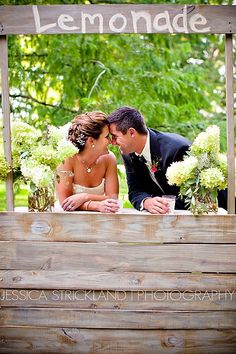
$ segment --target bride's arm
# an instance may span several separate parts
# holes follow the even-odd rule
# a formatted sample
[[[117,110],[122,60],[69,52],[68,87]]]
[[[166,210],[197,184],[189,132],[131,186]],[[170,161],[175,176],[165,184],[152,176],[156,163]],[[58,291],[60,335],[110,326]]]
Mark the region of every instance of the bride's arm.
[[[109,155],[106,155],[107,163],[107,167],[105,177],[105,195],[112,197],[117,196],[118,199],[119,189],[118,174],[117,169],[117,165],[116,158],[114,154],[110,152]]]
[[[61,206],[63,202],[66,198],[67,198],[73,194],[73,178],[74,174],[73,171],[72,158],[69,158],[65,160],[65,162],[57,167],[57,175],[55,185],[56,189],[56,193],[60,203]]]

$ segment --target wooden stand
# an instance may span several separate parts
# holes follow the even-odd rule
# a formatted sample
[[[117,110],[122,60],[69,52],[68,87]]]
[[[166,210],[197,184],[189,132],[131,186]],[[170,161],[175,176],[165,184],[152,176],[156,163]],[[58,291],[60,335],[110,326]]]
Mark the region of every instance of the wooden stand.
[[[59,213],[9,213],[0,213],[0,267],[1,295],[0,332],[1,344],[0,353],[129,353],[191,353],[194,347],[194,353],[235,353],[236,343],[236,297],[235,293],[236,273],[236,216],[225,215],[196,217],[189,215],[178,215],[160,216],[141,214]]]

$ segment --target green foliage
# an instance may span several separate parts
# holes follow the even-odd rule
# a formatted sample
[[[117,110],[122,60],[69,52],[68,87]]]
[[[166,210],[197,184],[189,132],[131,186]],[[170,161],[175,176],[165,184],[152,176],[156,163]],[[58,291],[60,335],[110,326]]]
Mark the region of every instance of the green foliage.
[[[226,117],[224,112],[225,102],[225,86],[224,79],[219,72],[224,65],[224,43],[223,36],[215,35],[167,35],[159,34],[87,35],[68,34],[64,35],[47,35],[9,36],[10,91],[11,101],[11,109],[15,118],[19,117],[43,130],[47,124],[62,125],[71,120],[74,115],[80,112],[98,109],[108,113],[122,105],[129,105],[141,110],[149,126],[162,130],[178,132],[192,140],[194,136],[210,124],[217,124],[225,130]],[[37,5],[46,4],[90,4],[110,3],[109,1],[49,1],[34,1]],[[112,3],[161,3],[161,1],[129,1],[110,1]],[[29,1],[8,1],[4,0],[4,4],[33,4]],[[233,1],[211,1],[210,4],[231,4]],[[173,1],[165,2],[187,4],[188,1]],[[205,3],[205,1],[192,1],[191,3]],[[222,143],[225,151],[225,138]]]

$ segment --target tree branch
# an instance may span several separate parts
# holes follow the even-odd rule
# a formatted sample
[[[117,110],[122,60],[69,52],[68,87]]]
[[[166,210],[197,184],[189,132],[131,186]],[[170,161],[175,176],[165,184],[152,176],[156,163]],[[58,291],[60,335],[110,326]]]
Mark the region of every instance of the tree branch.
[[[13,98],[20,98],[28,100],[30,100],[39,104],[45,106],[57,109],[59,108],[72,113],[78,113],[78,111],[76,110],[71,109],[63,107],[62,105],[55,105],[47,103],[43,101],[41,101],[35,98],[30,95],[26,95],[20,94],[19,95],[13,94],[8,95]],[[1,94],[0,96],[1,98]]]

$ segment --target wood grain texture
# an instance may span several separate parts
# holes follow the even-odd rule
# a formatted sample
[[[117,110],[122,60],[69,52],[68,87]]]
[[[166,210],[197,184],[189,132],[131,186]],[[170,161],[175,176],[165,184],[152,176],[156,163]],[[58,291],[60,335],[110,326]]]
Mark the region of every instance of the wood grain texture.
[[[140,291],[117,291],[103,290],[99,291],[87,290],[44,290],[22,289],[2,289],[0,292],[0,303],[2,308],[5,307],[43,308],[48,307],[53,308],[96,309],[100,310],[104,309],[117,310],[147,310],[184,311],[236,311],[236,292],[228,290],[224,292],[220,292],[215,290],[202,292],[196,290],[190,292],[186,291],[182,292],[173,290],[171,291]]]
[[[29,328],[17,327],[15,328],[0,328],[0,336],[1,340],[0,353],[25,353],[40,353],[69,354],[74,353],[133,354],[164,354],[168,353],[179,354],[207,354],[211,353],[218,354],[234,354],[236,347],[236,330],[134,330],[130,330],[94,329],[94,330],[78,328]]]
[[[0,269],[12,270],[16,269],[25,270],[57,270],[61,271],[68,270],[95,271],[125,272],[129,271],[144,272],[207,272],[232,273],[236,272],[236,245],[202,245],[198,244],[194,245],[131,245],[109,244],[81,244],[72,242],[68,243],[54,242],[55,243],[32,241],[2,241],[0,251]]]
[[[59,327],[105,328],[130,329],[235,329],[236,323],[236,311],[209,311],[206,316],[205,311],[178,311],[134,310],[104,310],[94,309],[88,310],[84,309],[80,310],[75,309],[51,308],[2,308],[0,314],[0,327],[15,326]]]
[[[10,103],[9,99],[8,64],[8,53],[7,36],[0,36],[0,54],[1,88],[1,98],[3,121],[3,139],[4,155],[10,166],[12,166],[11,139],[10,118]],[[13,183],[13,175],[11,171],[7,176],[6,183],[6,202],[7,210],[12,211],[14,210],[14,206]]]
[[[229,291],[236,291],[236,274],[230,274],[185,273],[166,273],[130,272],[121,271],[117,273],[113,272],[83,271],[66,271],[36,270],[32,271],[20,270],[2,270],[0,273],[0,285],[2,289],[15,288],[22,289],[70,289],[75,290],[79,289],[98,290],[130,290],[134,291],[141,290],[151,290],[170,291],[174,290],[181,291],[218,291],[222,292]]]
[[[236,302],[235,215],[195,217],[185,215],[158,217],[151,215],[106,215],[95,213],[53,214],[8,213],[0,213],[0,282],[2,289],[0,293],[1,308],[0,317],[0,353],[61,353],[149,353],[235,353]]]
[[[128,243],[133,242],[164,243],[236,243],[236,215],[207,215],[199,217],[188,215],[150,215],[141,213],[132,215],[126,214],[105,215],[100,213],[31,213],[20,213],[2,212],[0,215],[0,240],[12,241],[17,240],[33,241],[34,240],[52,242],[56,241],[65,242],[71,241],[80,242],[117,242]]]
[[[179,5],[91,5],[52,5],[50,6],[39,6],[34,8],[37,13],[39,25],[36,28],[35,21],[36,15],[34,15],[32,6],[0,6],[0,12],[1,34],[27,34],[44,33],[48,34],[65,33],[171,33],[236,33],[236,10],[234,6],[221,6],[191,5],[187,6]],[[88,14],[90,15],[99,14],[99,20],[91,21],[83,21],[83,14]],[[147,21],[141,18],[138,21],[134,20],[138,12],[145,12]],[[183,19],[177,19],[185,12],[186,26],[183,25]],[[159,20],[156,18],[165,12],[163,11],[167,11],[167,16]],[[198,15],[196,27],[191,25],[196,19]],[[67,16],[67,19],[59,17],[63,14]],[[46,28],[41,28],[44,26],[49,26]],[[164,25],[168,22],[168,26]]]
[[[225,72],[226,78],[226,102],[227,124],[227,148],[228,170],[228,193],[227,208],[230,214],[235,214],[235,152],[235,148],[234,144],[235,140],[234,131],[234,98],[233,75],[234,64],[233,59],[233,38],[231,34],[227,34],[225,38],[225,66],[226,74]]]

